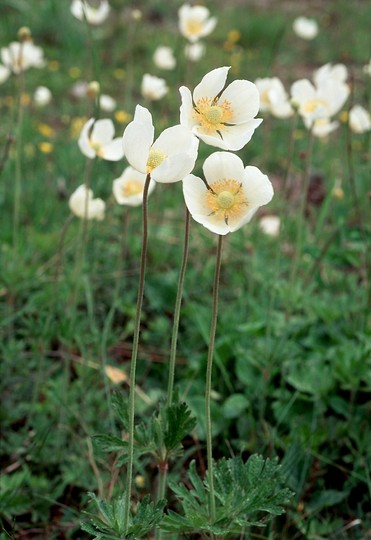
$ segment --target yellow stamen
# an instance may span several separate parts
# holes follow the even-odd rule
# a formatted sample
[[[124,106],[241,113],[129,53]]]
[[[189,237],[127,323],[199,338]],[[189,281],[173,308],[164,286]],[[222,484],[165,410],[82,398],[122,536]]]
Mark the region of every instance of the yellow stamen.
[[[143,192],[143,185],[140,181],[136,180],[128,180],[123,187],[122,192],[123,190],[123,194],[125,197],[129,197],[137,195]]]
[[[214,216],[218,222],[224,220],[228,225],[230,219],[236,220],[246,213],[248,207],[248,203],[245,198],[241,183],[233,179],[221,179],[211,184],[205,195],[205,205],[210,214]]]
[[[194,117],[203,128],[205,133],[209,133],[219,131],[221,131],[226,123],[233,117],[233,113],[230,102],[226,100],[219,102],[206,97],[198,100],[194,109]]]
[[[319,109],[323,108],[326,109],[326,103],[324,100],[318,99],[314,99],[307,102],[306,102],[303,108],[305,113],[313,113]]]
[[[202,30],[203,26],[201,22],[197,20],[193,19],[186,21],[186,28],[189,35],[198,35]]]
[[[167,156],[162,150],[158,149],[152,147],[150,150],[146,168],[147,174],[151,173],[152,171],[162,163]]]

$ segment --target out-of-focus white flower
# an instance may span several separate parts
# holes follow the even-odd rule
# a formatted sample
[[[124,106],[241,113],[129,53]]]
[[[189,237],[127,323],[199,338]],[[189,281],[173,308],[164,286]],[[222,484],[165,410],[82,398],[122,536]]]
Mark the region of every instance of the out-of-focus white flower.
[[[341,83],[345,83],[348,77],[348,71],[345,65],[341,63],[333,65],[329,63],[322,66],[313,73],[313,78],[314,82],[317,87],[327,83],[328,80],[331,79]]]
[[[366,65],[363,66],[363,72],[367,75],[371,76],[371,58],[367,65],[366,63]]]
[[[101,110],[107,112],[111,112],[115,110],[117,106],[116,100],[110,96],[105,94],[101,94],[99,98],[99,102]]]
[[[113,193],[116,200],[120,205],[138,206],[142,204],[143,200],[143,192],[146,178],[146,174],[138,171],[130,166],[125,169],[120,177],[114,180],[113,185]],[[148,195],[151,194],[155,187],[156,183],[151,179],[149,184]]]
[[[293,114],[293,110],[289,101],[288,96],[281,81],[276,77],[271,78],[260,78],[255,81],[257,87],[260,95],[260,112],[269,112],[274,116],[280,118],[287,118]]]
[[[304,118],[304,123],[307,128],[312,130],[313,135],[319,138],[323,138],[330,134],[333,131],[339,127],[339,122],[335,121],[331,121],[330,117],[323,117],[312,120],[308,118]]]
[[[293,25],[293,29],[296,35],[306,40],[312,40],[317,36],[318,32],[318,26],[317,22],[313,19],[308,18],[304,17],[299,17],[294,20]]]
[[[205,181],[191,174],[183,179],[183,191],[186,204],[194,220],[216,234],[224,235],[237,230],[245,224],[249,222],[259,207],[270,202],[273,196],[273,187],[267,176],[262,173],[257,167],[249,166],[245,167],[241,159],[234,154],[226,152],[216,152],[206,159],[203,166]]]
[[[86,0],[73,0],[70,8],[71,12],[78,20],[83,21],[86,19],[88,23],[94,25],[98,25],[104,22],[107,18],[109,14],[110,10],[110,6],[107,0],[101,0],[98,7],[91,6]]]
[[[26,41],[24,42],[11,42],[8,47],[1,48],[1,59],[5,67],[7,68],[15,74],[17,74],[31,67],[42,68],[45,64],[42,48],[34,45],[32,41]]]
[[[0,66],[0,84],[1,84],[7,80],[10,75],[10,69],[5,66],[4,67],[1,63]]]
[[[204,43],[200,42],[198,42],[194,43],[186,44],[184,51],[185,56],[191,61],[193,62],[197,62],[198,61],[204,56],[206,48]]]
[[[369,131],[371,128],[371,123],[370,114],[365,108],[360,105],[354,105],[349,112],[349,125],[352,131],[359,134]]]
[[[281,221],[279,217],[275,215],[267,215],[262,217],[259,221],[259,227],[265,234],[269,236],[276,237],[279,235],[280,229],[280,225]]]
[[[299,114],[310,123],[321,118],[329,118],[338,112],[344,104],[349,94],[349,89],[348,85],[330,78],[320,86],[316,88],[308,79],[302,79],[292,84],[291,91],[292,101],[293,105],[297,106]]]
[[[199,40],[199,39],[208,35],[213,31],[218,20],[214,17],[210,17],[210,11],[204,6],[190,6],[189,4],[185,4],[178,10],[179,20],[179,29],[183,36],[193,43]]]
[[[222,67],[213,70],[204,76],[200,83],[195,88],[192,95],[189,89],[183,86],[180,89],[182,104],[180,108],[180,123],[192,130],[193,133],[209,145],[218,147],[227,150],[239,150],[249,142],[255,130],[263,120],[254,118],[258,112],[260,100],[258,90],[255,84],[246,80],[236,80],[231,83],[223,90],[230,67]]]
[[[175,68],[176,64],[176,60],[174,56],[173,50],[169,47],[165,46],[160,46],[156,48],[156,49],[153,55],[153,59],[154,63],[158,68],[166,70],[171,70]]]
[[[114,138],[115,129],[112,120],[108,119],[102,119],[95,121],[95,119],[91,117],[85,124],[82,129],[78,142],[81,152],[91,160],[97,156],[103,159],[111,161],[117,161],[123,158],[124,154],[123,150],[121,137]]]
[[[49,88],[48,88],[44,86],[38,86],[35,90],[33,98],[36,105],[40,107],[41,107],[45,106],[49,104],[52,98],[52,94]]]
[[[153,181],[165,183],[173,183],[181,180],[192,171],[197,157],[199,141],[185,126],[178,125],[165,129],[154,142],[154,128],[151,113],[145,108],[137,105],[133,121],[126,127],[123,137],[123,143],[125,156],[131,166],[141,173],[150,174]]]
[[[148,74],[144,74],[141,86],[141,90],[142,96],[151,101],[159,100],[166,95],[168,91],[168,87],[165,80],[161,78]]]
[[[104,220],[105,202],[99,198],[94,199],[92,190],[88,190],[84,184],[78,187],[70,197],[69,202],[69,208],[73,214],[82,219],[89,219]]]

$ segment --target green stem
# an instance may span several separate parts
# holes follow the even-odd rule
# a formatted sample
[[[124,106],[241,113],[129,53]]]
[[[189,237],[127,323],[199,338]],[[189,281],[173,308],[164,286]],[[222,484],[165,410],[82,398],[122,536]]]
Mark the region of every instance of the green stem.
[[[178,281],[177,294],[174,311],[174,317],[171,344],[169,366],[169,372],[167,394],[167,408],[172,405],[174,382],[176,358],[179,323],[185,275],[188,257],[189,245],[190,215],[188,209],[186,209],[186,216],[184,236],[184,241],[183,256]]]
[[[148,192],[150,181],[150,174],[147,174],[143,192],[143,197],[142,216],[143,222],[142,243],[137,303],[134,327],[133,346],[132,351],[130,371],[129,409],[129,428],[128,451],[127,473],[125,497],[124,532],[126,534],[129,522],[131,493],[133,466],[134,438],[135,388],[136,365],[137,360],[140,330],[144,288],[146,266],[148,235],[148,210],[147,206]]]
[[[15,183],[14,202],[13,225],[13,245],[17,247],[20,216],[20,204],[22,188],[22,175],[21,164],[22,142],[23,116],[23,109],[22,98],[24,90],[24,73],[22,69],[18,76],[19,85],[18,92],[19,90],[18,103],[18,113],[16,137],[16,147],[15,170]],[[22,53],[23,45],[21,45],[19,56],[22,57]]]
[[[222,244],[223,236],[219,234],[218,241],[213,289],[213,303],[211,324],[210,331],[209,345],[207,363],[206,377],[205,400],[206,428],[207,459],[209,488],[209,503],[210,520],[213,524],[216,516],[215,507],[215,501],[213,475],[212,442],[211,402],[212,378],[212,370],[214,351],[217,320],[219,288]]]

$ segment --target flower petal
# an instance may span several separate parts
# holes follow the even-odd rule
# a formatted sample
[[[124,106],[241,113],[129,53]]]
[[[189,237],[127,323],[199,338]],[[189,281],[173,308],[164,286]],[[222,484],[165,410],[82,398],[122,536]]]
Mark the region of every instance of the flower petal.
[[[121,137],[114,139],[110,142],[102,147],[101,152],[101,157],[106,160],[113,161],[118,161],[124,157],[123,141]]]
[[[153,144],[154,147],[162,150],[165,154],[170,155],[188,152],[188,151],[197,152],[198,146],[198,141],[191,131],[184,126],[179,124],[166,129],[162,132]]]
[[[239,150],[245,146],[250,140],[256,128],[261,124],[263,120],[258,118],[242,124],[238,124],[233,126],[225,126],[222,132],[222,137],[227,149],[234,151]]]
[[[164,160],[161,164],[152,171],[151,178],[157,182],[162,183],[171,183],[183,180],[193,169],[197,155],[197,153],[192,156],[192,155],[185,153],[173,155]]]
[[[256,166],[247,166],[245,169],[245,178],[243,182],[244,191],[249,205],[258,207],[269,203],[271,200],[274,194],[272,185],[267,175],[263,174]]]
[[[248,121],[254,118],[258,114],[260,101],[260,95],[257,86],[252,82],[245,80],[235,80],[224,90],[219,99],[219,103],[221,103],[225,100],[231,102],[231,108],[233,112],[233,117],[227,122],[233,124],[240,124]]]
[[[140,172],[146,173],[146,167],[150,148],[153,142],[154,132],[154,127],[152,123],[152,117],[148,109],[137,105],[133,121],[129,123],[124,132],[123,137],[123,142],[124,154],[130,165]]]
[[[201,81],[195,88],[193,94],[193,99],[195,103],[201,98],[206,97],[213,98],[219,94],[223,88],[224,88],[228,72],[231,67],[221,67],[213,70],[206,74]]]
[[[182,103],[180,109],[180,123],[190,129],[196,122],[195,118],[193,118],[193,111],[194,113],[192,102],[192,96],[190,91],[187,87],[183,86],[179,90],[181,97]]]
[[[111,119],[100,119],[95,122],[91,135],[91,139],[93,143],[97,143],[101,145],[104,145],[108,143],[113,139],[115,130],[114,125]]]
[[[226,152],[215,152],[206,159],[203,166],[203,170],[206,180],[209,185],[216,181],[223,179],[231,179],[238,180],[244,178],[244,166],[242,160],[237,155]]]
[[[95,158],[96,154],[90,144],[90,132],[95,120],[94,118],[90,118],[84,125],[82,129],[78,140],[78,144],[81,151],[84,155],[91,159]]]
[[[193,133],[207,144],[224,150],[228,150],[229,149],[227,145],[222,138],[218,132],[215,132],[215,134],[204,134],[202,126],[195,126],[191,129]]]

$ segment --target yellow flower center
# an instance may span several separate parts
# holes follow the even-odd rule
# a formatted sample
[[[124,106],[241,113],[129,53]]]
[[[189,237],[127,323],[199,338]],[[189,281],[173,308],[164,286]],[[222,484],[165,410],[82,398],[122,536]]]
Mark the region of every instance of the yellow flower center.
[[[226,100],[219,102],[215,99],[205,97],[198,100],[194,108],[194,117],[203,128],[205,133],[209,133],[222,130],[226,123],[233,117],[233,113],[230,102]]]
[[[322,108],[326,109],[326,103],[324,100],[318,99],[312,99],[314,100],[309,100],[304,106],[304,112],[307,113],[313,113]]]
[[[197,20],[193,19],[194,20],[191,19],[187,21],[186,26],[187,33],[190,35],[199,35],[202,30],[203,26],[201,22]]]
[[[242,187],[242,185],[239,181],[232,179],[221,179],[211,184],[205,195],[205,206],[216,219],[218,221],[224,220],[224,222],[228,225],[230,219],[235,220],[239,218],[245,214],[248,206]]]
[[[146,168],[147,174],[151,173],[153,169],[157,167],[164,161],[167,156],[162,150],[158,149],[152,147],[150,150]]]
[[[131,197],[139,194],[142,193],[143,189],[143,185],[140,181],[136,180],[129,180],[124,185],[122,190],[125,197]]]
[[[97,142],[95,142],[90,139],[90,145],[92,149],[93,149],[97,156],[102,158],[103,156],[102,147],[101,143]]]

